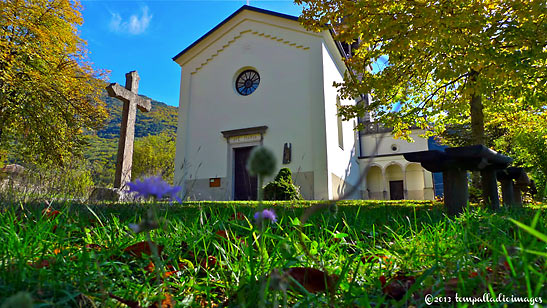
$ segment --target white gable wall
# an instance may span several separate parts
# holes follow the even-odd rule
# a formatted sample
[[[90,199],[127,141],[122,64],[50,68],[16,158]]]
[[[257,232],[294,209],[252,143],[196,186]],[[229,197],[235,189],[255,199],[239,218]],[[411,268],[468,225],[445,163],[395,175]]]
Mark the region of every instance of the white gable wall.
[[[329,32],[317,33],[307,32],[297,21],[244,8],[222,23],[175,59],[181,67],[181,85],[175,166],[175,184],[183,186],[189,197],[202,200],[228,200],[233,198],[233,152],[235,147],[263,144],[274,151],[279,167],[290,167],[297,184],[302,187],[303,196],[307,199],[336,199],[351,187],[358,185],[359,175],[358,155],[370,156],[380,134],[363,135],[361,152],[356,150],[357,134],[354,130],[355,120],[342,122],[343,148],[339,148],[339,137],[337,111],[337,90],[332,85],[334,81],[341,82],[346,69],[339,52]],[[427,140],[416,138],[416,143],[409,144],[403,141],[385,138],[369,167],[369,159],[362,159],[361,168],[371,183],[364,182],[361,187],[364,198],[385,199],[390,197],[390,181],[403,180],[405,198],[433,199],[431,174],[404,160],[400,153],[427,149]],[[245,143],[229,144],[220,132],[259,126],[268,126],[263,139]],[[257,90],[248,97],[237,94],[234,85],[235,79],[240,72],[248,68],[257,70],[262,80]],[[292,143],[292,163],[281,166],[284,143]],[[221,187],[208,187],[211,178],[220,178]],[[397,145],[397,151],[390,150],[392,143]],[[352,101],[342,101],[342,105],[355,103]],[[360,197],[357,192],[349,198]]]
[[[264,20],[256,21],[257,15],[244,11],[200,43],[177,61],[182,67],[175,179],[176,183],[184,185],[186,180],[198,180],[194,187],[186,187],[189,196],[201,199],[230,199],[232,191],[231,185],[232,165],[229,146],[221,131],[266,125],[268,128],[264,136],[263,144],[273,150],[278,160],[278,167],[288,167],[295,173],[295,177],[312,173],[313,186],[308,199],[325,199],[329,197],[325,184],[327,180],[325,146],[325,127],[321,119],[324,115],[323,94],[321,76],[321,49],[314,51],[311,47],[321,41],[320,35],[307,33],[296,22],[271,16],[258,16]],[[237,74],[245,68],[255,68],[261,77],[259,88],[250,96],[241,96],[235,91],[234,84]],[[281,165],[283,146],[286,142],[292,143],[292,162],[287,165]],[[207,183],[210,178],[222,178],[221,189],[212,189],[213,194],[208,195]],[[184,161],[188,163],[180,169]]]

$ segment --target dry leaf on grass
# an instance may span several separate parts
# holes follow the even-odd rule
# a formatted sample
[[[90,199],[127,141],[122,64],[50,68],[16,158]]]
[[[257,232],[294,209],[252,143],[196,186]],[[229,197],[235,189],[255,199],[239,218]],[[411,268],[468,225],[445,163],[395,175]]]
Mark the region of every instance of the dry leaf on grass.
[[[58,212],[60,211],[54,210],[50,207],[48,207],[43,210],[42,211],[42,215],[48,217],[46,218],[53,219],[55,218],[62,213]]]
[[[131,245],[124,249],[124,252],[126,252],[138,258],[142,257],[143,254],[150,255],[152,255],[152,250],[149,244],[149,242],[145,241]],[[161,255],[164,246],[153,243],[157,246],[158,255]]]
[[[56,262],[56,259],[52,257],[53,258],[46,259],[42,259],[36,262],[28,262],[27,264],[34,268],[39,269],[44,268],[48,268]]]
[[[240,212],[237,212],[235,213],[230,216],[230,220],[245,220],[246,218],[244,214]]]
[[[323,292],[329,290],[329,292],[334,292],[334,287],[338,279],[337,275],[330,275],[320,270],[312,268],[306,267],[295,267],[287,270],[285,274],[291,277],[295,280],[309,292],[314,293]]]
[[[407,276],[403,274],[398,274],[391,278],[388,283],[385,276],[380,276],[379,279],[382,285],[382,290],[384,294],[388,297],[397,300],[401,300],[405,295],[410,288],[415,282],[415,276]]]

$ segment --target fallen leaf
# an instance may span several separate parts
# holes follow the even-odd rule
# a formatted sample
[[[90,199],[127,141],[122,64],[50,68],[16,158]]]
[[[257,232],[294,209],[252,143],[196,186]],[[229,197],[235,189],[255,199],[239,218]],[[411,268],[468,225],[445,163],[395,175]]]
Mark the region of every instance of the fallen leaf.
[[[220,237],[227,239],[228,239],[228,236],[226,231],[224,230],[218,230],[215,234]]]
[[[86,244],[85,247],[87,249],[95,250],[100,251],[103,249],[107,248],[103,246],[98,244],[90,243],[91,244]]]
[[[378,278],[382,284],[382,289],[383,293],[387,295],[387,297],[397,300],[401,300],[405,295],[410,288],[415,282],[415,276],[407,276],[403,274],[398,274],[394,277],[392,277],[388,283],[386,279],[383,275]]]
[[[179,272],[173,265],[169,264],[166,264],[164,268],[165,271],[162,278],[166,278],[170,276]],[[148,265],[145,268],[149,273],[153,273],[155,270],[155,265],[151,260]],[[179,269],[184,269],[186,268],[186,264],[184,263],[179,263],[178,265]]]
[[[138,258],[142,257],[143,254],[150,255],[152,255],[152,251],[150,246],[148,242],[147,241],[143,241],[132,245],[124,249],[124,252],[126,252]],[[161,255],[164,246],[153,243],[153,244],[157,245],[158,255]]]
[[[48,218],[53,219],[60,215],[60,212],[56,210],[52,210],[52,208],[51,207],[47,207],[42,211],[42,215],[47,217]]]
[[[246,218],[244,214],[240,212],[237,212],[235,213],[230,216],[230,220],[245,220]]]
[[[217,264],[217,260],[216,257],[212,256],[208,256],[207,258],[202,258],[201,263],[200,261],[200,266],[205,269],[207,269],[211,267],[213,267]]]
[[[382,287],[385,286],[385,285],[387,281],[385,276],[383,275],[382,274],[379,278],[380,281],[382,285]]]
[[[164,293],[164,299],[162,299],[160,308],[174,308],[175,306],[175,302],[173,299],[172,295],[168,293]],[[149,308],[158,308],[158,306],[156,302],[149,306]]]
[[[504,267],[502,268],[509,272],[511,271],[511,268],[508,262],[507,261],[503,261],[502,265],[500,266]]]
[[[325,292],[323,291],[329,290],[329,292],[333,292],[334,287],[338,278],[336,275],[330,275],[320,270],[312,268],[304,267],[294,267],[287,270],[286,274],[291,277],[295,280],[309,292],[312,293]]]
[[[155,265],[151,260],[148,265],[145,267],[145,271],[146,270],[151,273],[154,272],[155,268]]]
[[[54,264],[56,261],[56,259],[54,258],[51,258],[47,259],[42,259],[36,262],[32,262],[26,263],[32,267],[37,268],[35,269],[47,268]]]

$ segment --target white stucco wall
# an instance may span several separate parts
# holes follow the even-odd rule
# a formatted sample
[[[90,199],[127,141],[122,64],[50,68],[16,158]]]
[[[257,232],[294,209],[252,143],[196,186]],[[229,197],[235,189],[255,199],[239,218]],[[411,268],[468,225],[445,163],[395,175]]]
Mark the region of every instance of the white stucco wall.
[[[361,186],[363,193],[363,198],[368,199],[389,199],[389,180],[404,180],[405,199],[415,199],[419,200],[423,199],[430,200],[434,200],[433,183],[433,177],[432,173],[422,168],[419,164],[407,161],[402,155],[396,155],[392,156],[380,156],[380,157],[361,159],[360,166],[367,175]],[[422,193],[417,191],[422,188]]]
[[[357,157],[358,155],[356,145],[356,132],[353,130],[356,125],[356,120],[344,121],[342,123],[343,147],[340,147],[338,126],[337,107],[337,101],[342,105],[354,104],[354,101],[337,99],[338,95],[337,88],[333,87],[333,82],[342,82],[345,68],[340,55],[333,41],[329,36],[325,36],[325,39],[321,43],[322,62],[323,74],[323,85],[325,116],[325,124],[327,144],[327,153],[329,181],[329,199],[338,198],[350,189],[348,185],[357,186],[359,179],[359,167]],[[354,194],[349,197],[353,198],[360,198],[359,189],[356,189]],[[340,180],[347,183],[340,183]]]
[[[243,11],[177,60],[181,67],[181,86],[175,167],[175,183],[184,185],[184,179],[205,179],[231,176],[230,154],[226,139],[222,136],[221,131],[268,125],[262,144],[274,151],[278,161],[278,168],[288,167],[294,172],[314,172],[314,199],[324,199],[328,198],[326,186],[327,177],[325,147],[325,127],[321,119],[324,115],[323,93],[321,75],[321,51],[312,49],[321,39],[321,35],[307,32],[297,22],[267,15]],[[248,96],[239,95],[233,86],[238,73],[247,68],[255,69],[260,75],[260,84],[255,92]],[[281,166],[283,145],[287,142],[292,143],[292,163]],[[225,181],[222,185],[232,185]]]
[[[400,139],[394,139],[389,132],[382,134],[379,133],[366,135],[362,136],[361,149],[361,156],[382,155],[392,155],[410,152],[421,151],[428,150],[428,143],[426,138],[419,137],[425,132],[422,130],[413,130],[410,136],[413,138],[414,142],[410,142]],[[376,146],[378,143],[378,149],[377,153],[373,153]],[[391,150],[393,144],[397,147],[396,151]]]
[[[371,178],[367,176],[366,181],[362,182],[363,198],[375,198],[381,197],[389,200],[389,182],[396,174],[392,171],[400,170],[392,166],[398,166],[403,173],[397,177],[404,180],[405,199],[433,199],[433,178],[432,174],[419,166],[404,159],[403,153],[428,150],[428,143],[426,138],[419,137],[425,132],[422,130],[414,130],[411,135],[415,142],[409,142],[399,139],[394,139],[390,133],[380,133],[363,135],[361,144],[362,152],[361,156],[366,158],[360,159],[361,172],[369,173],[367,171],[374,166],[381,169],[383,176],[382,191],[378,191],[378,183],[369,183]],[[374,153],[375,148],[378,143],[377,153]],[[370,159],[373,154],[378,157]],[[395,152],[392,148],[394,144],[396,148]]]

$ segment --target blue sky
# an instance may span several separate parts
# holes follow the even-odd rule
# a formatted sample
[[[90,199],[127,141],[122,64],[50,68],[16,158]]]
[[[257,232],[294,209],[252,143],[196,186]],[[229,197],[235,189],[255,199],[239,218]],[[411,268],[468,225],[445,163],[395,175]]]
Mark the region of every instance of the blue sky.
[[[125,85],[125,73],[136,69],[140,76],[139,93],[143,94],[169,105],[178,106],[180,75],[180,67],[171,59],[176,55],[246,3],[246,1],[182,1],[178,0],[170,1],[99,1],[82,1],[84,23],[80,29],[82,38],[87,41],[90,59],[96,69],[105,69],[110,71],[110,81]],[[249,1],[252,6],[296,16],[300,15],[302,9],[291,1]]]

